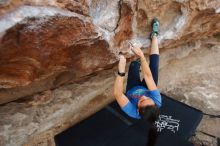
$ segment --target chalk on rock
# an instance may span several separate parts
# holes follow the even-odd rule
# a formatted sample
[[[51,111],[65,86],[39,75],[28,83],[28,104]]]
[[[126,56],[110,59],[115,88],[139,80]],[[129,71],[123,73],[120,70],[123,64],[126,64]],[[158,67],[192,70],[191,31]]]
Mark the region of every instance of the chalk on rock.
[[[143,46],[141,42],[138,40],[134,39],[129,41],[131,43],[132,47],[139,48],[141,48]]]

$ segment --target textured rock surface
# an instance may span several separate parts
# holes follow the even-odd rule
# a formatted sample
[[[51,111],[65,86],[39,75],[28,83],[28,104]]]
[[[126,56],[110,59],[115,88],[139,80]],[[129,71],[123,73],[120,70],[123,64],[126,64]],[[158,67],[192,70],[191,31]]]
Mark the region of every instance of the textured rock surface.
[[[127,40],[138,40],[143,44],[145,53],[150,44],[148,37],[150,32],[150,23],[153,17],[157,17],[161,23],[161,29],[159,38],[161,53],[160,88],[162,92],[190,105],[200,109],[204,112],[215,115],[220,115],[220,93],[220,62],[219,41],[209,36],[219,37],[220,27],[220,0],[178,0],[174,1],[160,0],[82,0],[0,0],[0,105],[0,112],[1,116],[0,125],[0,145],[21,145],[27,143],[31,145],[37,145],[43,142],[46,145],[53,145],[52,136],[82,119],[77,112],[85,106],[84,102],[103,94],[104,90],[112,86],[113,78],[106,74],[107,78],[101,75],[100,71],[112,68],[117,61],[117,55],[119,51],[127,52],[131,56],[130,52],[127,48]],[[219,130],[214,127],[220,127],[218,118],[211,118],[207,115],[203,120],[194,139],[201,145],[216,145],[216,139],[204,134],[204,132],[219,138]],[[87,77],[96,74],[100,74],[101,78],[86,82]],[[72,100],[76,93],[71,92],[80,88],[76,96],[82,98],[83,102]],[[88,85],[89,89],[83,95],[81,87]],[[108,102],[101,101],[94,103],[103,106]],[[5,103],[24,97],[24,99],[6,104]],[[63,115],[55,113],[63,109]],[[63,124],[58,122],[61,117],[64,119]],[[65,84],[73,83],[69,89]],[[56,92],[61,92],[65,95],[56,95]],[[70,103],[73,109],[66,108]],[[89,94],[92,89],[98,91]],[[54,112],[51,117],[47,115]],[[108,98],[104,94],[103,99]],[[84,86],[79,86],[82,82]],[[94,112],[99,109],[94,108]],[[28,110],[31,114],[27,115]],[[74,114],[75,118],[71,118]]]
[[[53,139],[54,135],[64,130],[95,112],[111,101],[113,100],[112,92],[112,88],[114,80],[114,74],[111,70],[101,72],[80,82],[68,85],[65,85],[54,90],[50,90],[31,96],[0,106],[0,116],[4,118],[0,119],[1,126],[0,127],[0,137],[1,145],[9,146],[17,144],[30,146],[54,145]],[[199,77],[203,79],[196,79],[196,82],[193,87],[191,85],[186,79],[193,80],[192,72],[197,70],[199,65],[198,64],[203,60],[200,58],[205,58],[206,61],[215,58],[215,60],[204,63],[204,67],[207,67],[207,65],[211,68],[216,66],[219,62],[215,56],[219,54],[219,43],[214,39],[208,39],[200,41],[194,42],[175,49],[170,49],[165,52],[161,51],[161,65],[159,83],[161,91],[173,97],[178,100],[190,105],[210,114],[219,115],[219,109],[214,106],[218,105],[219,99],[209,99],[205,96],[199,95],[203,92],[196,92],[198,95],[190,95],[190,97],[184,96],[188,93],[192,92],[194,88],[200,87],[207,88],[207,92],[212,92],[219,95],[219,85],[214,88],[209,88],[210,84],[203,84],[203,80],[208,80],[207,76],[203,74]],[[220,123],[219,118],[211,116],[205,116],[197,130],[196,135],[193,139],[194,143],[199,146],[217,146],[217,140],[211,136],[219,137],[220,132],[218,128]],[[218,76],[213,76],[208,71],[204,69],[210,76],[208,76],[217,79]],[[219,70],[215,70],[215,74],[219,74]],[[180,74],[182,78],[174,78]],[[186,83],[182,82],[183,77],[187,82]],[[200,97],[202,98],[199,100],[193,99]],[[186,88],[187,84],[191,88]],[[183,64],[179,65],[182,60]],[[188,61],[192,62],[189,65]],[[181,68],[184,67],[185,71]]]
[[[220,104],[220,87],[219,83],[220,71],[220,42],[213,39],[208,39],[186,44],[177,48],[173,48],[161,53],[161,66],[159,80],[159,87],[162,92],[174,98],[191,106],[201,110],[205,113],[212,116],[204,116],[200,125],[197,129],[196,135],[193,139],[194,143],[199,144],[197,145],[217,146],[217,137],[220,137],[220,129],[218,128],[220,125],[220,118],[219,120],[220,110],[219,106]]]
[[[86,82],[72,84],[63,86],[58,88],[54,90],[48,90],[44,92],[31,96],[25,98],[8,104],[0,107],[0,117],[1,115],[0,124],[0,146],[16,146],[20,145],[35,146],[35,145],[42,146],[51,146],[55,144],[53,139],[55,135],[70,127],[80,121],[99,110],[105,105],[111,102],[114,98],[112,95],[112,88],[114,80],[114,75],[112,71],[107,71],[92,78],[88,78]]]
[[[77,79],[92,73],[95,71],[106,68],[115,60],[115,56],[108,50],[109,44],[104,40],[100,39],[99,33],[95,31],[95,27],[88,18],[81,16],[78,17],[74,16],[62,16],[58,15],[54,16],[39,18],[30,18],[23,21],[9,29],[3,37],[0,46],[0,56],[2,56],[0,60],[1,67],[0,72],[0,87],[6,90],[0,91],[0,95],[1,103],[16,99],[17,98],[35,93],[50,88],[56,87],[66,82]],[[39,7],[40,10],[47,10],[47,8]],[[14,95],[14,90],[18,90],[18,94]],[[32,9],[29,7],[24,7],[24,9]],[[26,90],[31,86],[32,90]],[[39,87],[38,84],[45,84]],[[21,87],[19,90],[15,87]]]
[[[141,41],[145,47],[149,46],[149,39],[147,39],[150,31],[150,23],[153,17],[158,17],[161,22],[161,34],[159,39],[162,48],[170,48],[195,40],[212,35],[219,32],[220,20],[219,10],[220,4],[218,0],[208,1],[201,1],[197,0],[189,1],[155,1],[115,0],[110,2],[106,0],[85,1],[75,1],[71,0],[59,1],[21,1],[17,0],[15,1],[2,1],[0,12],[1,17],[0,20],[1,27],[0,32],[1,36],[0,53],[0,86],[2,90],[0,92],[0,103],[4,103],[26,96],[49,89],[57,87],[62,84],[75,81],[82,77],[92,73],[112,66],[117,60],[117,52],[121,50],[127,52],[124,46],[127,40],[134,39]]]
[[[219,67],[220,63],[220,43],[217,41],[218,45],[213,45],[212,40],[203,40],[203,42],[199,41],[177,48],[168,50],[161,55],[161,59],[163,63],[161,67],[160,74],[160,89],[165,93],[176,98],[177,99],[204,111],[210,114],[214,114],[219,115],[220,113],[220,98],[219,100],[220,94],[220,83],[219,85],[220,69]],[[167,61],[165,60],[169,60],[169,64]]]

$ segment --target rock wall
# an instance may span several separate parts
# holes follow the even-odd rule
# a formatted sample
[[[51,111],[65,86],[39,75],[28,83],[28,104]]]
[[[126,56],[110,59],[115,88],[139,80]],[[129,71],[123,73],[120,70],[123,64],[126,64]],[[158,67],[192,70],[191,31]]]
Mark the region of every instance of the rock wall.
[[[50,114],[49,112],[39,117],[34,117],[36,110],[43,111],[50,110],[48,105],[53,105],[62,109],[66,107],[65,102],[59,103],[52,100],[54,98],[53,91],[66,86],[71,83],[71,90],[73,90],[82,83],[87,87],[95,90],[99,90],[85,81],[90,77],[96,75],[100,75],[108,70],[110,74],[118,60],[118,52],[121,51],[127,54],[132,60],[134,57],[126,46],[127,40],[135,40],[140,41],[143,45],[143,51],[147,54],[150,43],[149,37],[151,21],[155,16],[160,20],[161,26],[159,38],[159,43],[161,55],[161,59],[159,87],[163,93],[173,96],[176,99],[202,110],[203,112],[214,115],[219,115],[220,93],[219,83],[220,67],[220,54],[219,50],[220,26],[220,0],[214,0],[136,0],[55,0],[1,0],[0,6],[0,105],[1,124],[0,129],[0,145],[14,145],[17,138],[20,146],[26,143],[32,144],[47,140],[45,137],[38,138],[37,142],[33,142],[36,135],[43,135],[49,131],[50,138],[83,118],[73,119],[68,115],[78,114],[71,110],[64,111],[64,123],[70,123],[65,126],[59,125],[59,130],[53,130],[57,128],[56,119],[59,119],[61,115],[54,115],[52,122],[42,121],[42,118]],[[198,135],[203,135],[200,131],[206,131],[207,127],[207,123],[216,123],[212,126],[220,126],[218,118],[213,121],[208,115],[202,123],[199,129]],[[92,80],[104,90],[113,87],[109,80],[107,85],[102,84],[98,84],[99,80],[105,81],[105,75],[97,80]],[[25,128],[25,118],[34,119],[29,122],[30,129],[38,128],[43,130],[32,131]],[[208,133],[216,137],[220,137],[218,130],[212,130]],[[32,116],[26,114],[25,108],[27,108],[25,103],[28,103],[29,111],[33,110]],[[92,99],[100,96],[102,92],[98,92],[91,95]],[[90,98],[83,93],[80,97],[86,100],[90,100]],[[206,139],[209,145],[214,144],[213,139]],[[29,103],[28,98],[35,98],[33,105]],[[21,127],[18,133],[12,130],[16,127]],[[204,141],[203,136],[199,136],[195,139]],[[100,102],[99,104],[103,106],[108,102]],[[42,91],[46,96],[38,96]],[[17,135],[24,135],[27,131],[28,135],[15,137]],[[44,110],[41,110],[42,105],[46,106]],[[76,95],[70,94],[68,98]],[[99,109],[94,107],[94,111]],[[80,105],[82,110],[84,106]],[[11,122],[7,123],[10,118]],[[14,123],[22,123],[19,125]],[[46,127],[39,127],[43,125]]]
[[[201,123],[197,129],[196,136],[192,139],[196,145],[217,146],[217,141],[216,137],[220,137],[220,128],[216,128],[220,126],[220,118],[219,120],[220,110],[219,106],[220,104],[220,90],[219,86],[220,66],[220,51],[220,40],[216,40],[211,38],[200,40],[180,46],[176,48],[172,48],[161,53],[161,66],[159,78],[159,89],[164,93],[174,98],[175,99],[201,110],[205,113]]]
[[[0,57],[0,103],[4,103],[39,92],[57,87],[68,82],[72,82],[97,71],[112,67],[117,60],[117,55],[120,50],[125,52],[129,51],[123,47],[126,41],[132,39],[138,40],[143,43],[144,47],[148,47],[150,43],[148,38],[150,30],[150,23],[153,17],[157,17],[161,22],[161,34],[159,38],[161,48],[169,48],[177,46],[212,35],[218,32],[220,28],[219,15],[220,4],[218,0],[206,1],[202,0],[184,1],[167,1],[163,0],[157,1],[145,0],[120,0],[106,1],[108,0],[80,1],[69,0],[61,1],[28,1],[14,0],[16,1],[5,0],[0,3],[0,23],[1,27],[0,32]]]
[[[62,86],[57,88],[53,90],[48,90],[41,93],[26,97],[16,101],[8,103],[7,105],[0,107],[0,146],[20,146],[22,145],[27,146],[55,146],[54,140],[54,136],[59,133],[60,133],[75,124],[101,109],[106,105],[113,101],[112,88],[114,81],[114,76],[112,71],[106,71],[92,77],[86,79],[86,81]]]

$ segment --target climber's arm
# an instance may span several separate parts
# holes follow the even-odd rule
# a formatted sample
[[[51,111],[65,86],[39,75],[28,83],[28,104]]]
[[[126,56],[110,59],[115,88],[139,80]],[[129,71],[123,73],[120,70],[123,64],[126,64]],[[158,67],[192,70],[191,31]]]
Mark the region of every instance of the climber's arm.
[[[118,75],[117,75],[114,86],[114,97],[115,97],[117,101],[120,106],[120,107],[124,107],[128,102],[129,101],[127,97],[123,94],[123,85],[124,77],[122,77]]]
[[[145,57],[144,58],[144,54],[140,56],[142,70],[143,72],[144,79],[146,83],[149,90],[156,90],[157,88],[157,87],[153,79],[153,77],[150,69]]]
[[[145,81],[149,90],[156,90],[157,88],[157,87],[153,79],[153,77],[150,69],[145,57],[143,52],[142,51],[139,47],[132,47],[132,51],[140,57],[141,62],[141,66],[144,78]]]
[[[120,107],[124,107],[128,102],[129,101],[127,97],[123,94],[123,87],[124,77],[117,75],[114,85],[114,97],[115,97],[117,101],[120,106]],[[118,67],[118,71],[121,73],[125,72],[126,60],[126,58],[122,55],[120,55],[120,59]]]

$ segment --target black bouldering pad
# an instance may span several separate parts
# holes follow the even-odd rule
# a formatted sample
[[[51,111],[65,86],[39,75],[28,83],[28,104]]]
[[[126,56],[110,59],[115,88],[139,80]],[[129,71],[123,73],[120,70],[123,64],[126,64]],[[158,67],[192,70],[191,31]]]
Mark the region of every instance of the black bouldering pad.
[[[125,146],[145,146],[147,141],[148,128],[149,126],[141,120],[137,120],[129,117],[122,111],[116,102],[114,102],[109,105],[90,117],[78,124],[55,136],[55,141],[57,146]],[[192,144],[187,141],[194,133],[196,128],[201,120],[202,116],[202,112],[198,110],[170,98],[164,95],[162,95],[163,104],[161,108],[161,112],[160,119],[156,123],[160,132],[158,134],[156,146],[192,146]]]
[[[174,134],[177,135],[187,140],[188,139],[194,134],[196,129],[200,122],[203,116],[203,114],[201,111],[173,99],[164,95],[162,95],[162,99],[163,103],[161,108],[160,109],[160,116],[165,125],[167,124],[162,132],[166,132],[167,130],[174,129],[172,130],[176,133]],[[162,124],[161,124],[162,128],[164,125]],[[169,124],[170,126],[170,127],[168,126]],[[178,126],[178,130],[177,128]]]

